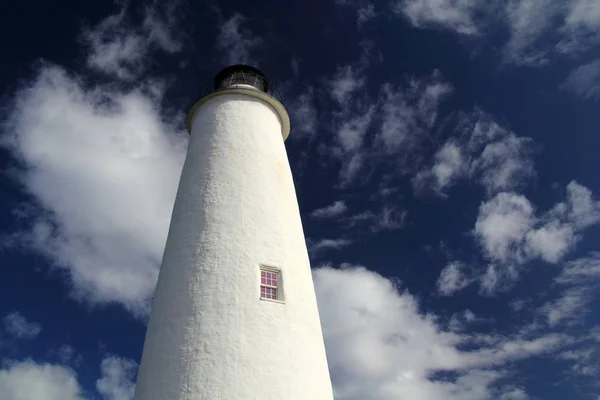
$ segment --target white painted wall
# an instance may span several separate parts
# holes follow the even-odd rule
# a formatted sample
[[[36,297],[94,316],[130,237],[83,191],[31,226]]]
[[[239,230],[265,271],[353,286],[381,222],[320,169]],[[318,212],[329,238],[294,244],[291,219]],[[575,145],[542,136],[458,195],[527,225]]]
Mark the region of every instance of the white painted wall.
[[[138,400],[329,400],[333,397],[307,251],[292,176],[283,141],[281,123],[273,109],[264,101],[250,96],[251,90],[238,90],[238,94],[225,94],[210,98],[196,110],[192,123],[191,139],[175,203],[170,230],[156,290],[134,397]],[[282,270],[285,300],[284,304],[259,299],[260,263],[278,267]]]

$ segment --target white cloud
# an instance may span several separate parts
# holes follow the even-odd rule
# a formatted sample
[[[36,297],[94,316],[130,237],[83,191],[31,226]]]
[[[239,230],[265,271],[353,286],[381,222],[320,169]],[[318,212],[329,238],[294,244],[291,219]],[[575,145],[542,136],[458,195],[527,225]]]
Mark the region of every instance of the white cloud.
[[[62,365],[72,365],[76,367],[80,365],[83,361],[83,358],[81,354],[77,353],[73,347],[65,344],[56,350],[51,350],[48,352],[49,356],[58,359]]]
[[[412,181],[413,186],[416,191],[421,192],[427,189],[431,189],[438,194],[443,195],[443,190],[447,187],[451,185],[457,180],[467,175],[469,161],[464,155],[460,145],[452,141],[448,141],[436,152],[431,169],[423,170],[416,174]]]
[[[349,152],[358,151],[364,146],[364,139],[374,117],[375,110],[375,106],[371,105],[362,112],[357,113],[349,117],[344,118],[337,130],[337,140],[344,152]]]
[[[0,392],[3,400],[28,400],[32,399],[41,400],[83,400],[82,391],[77,379],[76,374],[70,369],[61,366],[48,364],[39,364],[27,359],[27,361],[9,364],[4,369],[0,369]]]
[[[161,120],[156,93],[150,94],[143,88],[125,92],[102,86],[86,88],[77,77],[70,76],[60,67],[44,64],[35,80],[16,93],[7,125],[9,130],[2,144],[10,149],[23,167],[14,174],[34,200],[36,207],[26,211],[26,222],[32,229],[13,238],[16,245],[32,248],[48,256],[56,266],[68,271],[76,298],[93,303],[119,302],[136,315],[145,315],[148,310],[148,300],[153,292],[169,223],[176,188],[183,161],[187,139],[185,133],[175,130],[176,118],[170,125]]]
[[[149,8],[145,10],[146,15],[141,26],[134,26],[127,18],[126,5],[124,4],[122,9],[117,13],[103,20],[93,28],[87,28],[83,33],[83,40],[88,48],[87,63],[90,67],[122,79],[130,80],[138,77],[147,65],[150,51],[154,49],[159,49],[168,53],[178,52],[182,46],[172,35],[167,25],[176,23],[172,21],[166,21],[159,14],[157,8]]]
[[[524,389],[514,389],[502,394],[499,398],[499,400],[527,400],[531,398],[522,390]]]
[[[467,287],[473,280],[469,273],[467,265],[461,262],[456,261],[450,263],[443,268],[437,281],[438,292],[443,295],[448,296]]]
[[[122,358],[115,356],[106,356],[101,363],[101,378],[96,381],[96,388],[105,400],[132,400],[135,388],[135,379],[138,365],[133,360]]]
[[[600,280],[600,252],[593,252],[587,257],[581,258],[568,262],[561,273],[556,279],[557,283],[562,284],[583,284]]]
[[[596,59],[588,63],[578,67],[572,71],[562,84],[561,88],[578,96],[584,98],[600,99],[600,59]]]
[[[310,213],[311,217],[316,218],[334,218],[339,216],[345,213],[348,209],[344,201],[340,200],[341,201],[336,201],[330,205],[315,210]]]
[[[560,202],[550,213],[558,218],[565,218],[572,222],[576,229],[584,229],[600,222],[600,201],[594,200],[591,190],[584,186],[572,180],[567,186],[567,198],[566,202]]]
[[[367,211],[350,216],[346,220],[349,226],[366,226],[371,233],[378,233],[384,231],[390,231],[400,229],[404,227],[406,223],[406,219],[408,215],[408,211],[397,207],[387,206],[383,206],[379,212]]]
[[[10,172],[31,198],[30,204],[25,204],[14,213],[27,228],[4,239],[5,243],[38,251],[49,258],[53,267],[67,270],[74,298],[93,304],[120,303],[137,316],[145,316],[149,309],[149,299],[153,292],[169,223],[171,210],[187,144],[187,134],[177,130],[183,120],[183,114],[169,114],[169,123],[163,120],[160,106],[166,86],[164,81],[150,78],[127,90],[118,89],[119,85],[88,85],[84,69],[80,75],[72,74],[57,65],[40,64],[35,78],[17,88],[11,103],[7,105],[7,119],[3,127],[5,131],[0,145],[12,151],[20,167]],[[177,51],[179,46],[171,34],[174,6],[168,6],[167,17],[161,18],[157,6],[144,9],[143,27],[129,26],[124,8],[120,14],[109,17],[83,35],[88,38],[88,56],[95,61],[90,66],[128,78],[140,74],[137,63],[141,56],[121,49],[118,44],[132,37],[144,41],[137,50],[144,54],[157,48],[170,52]],[[106,64],[98,60],[108,54],[106,60],[117,64]]]
[[[421,141],[424,135],[433,127],[437,119],[438,109],[441,103],[450,96],[453,90],[452,86],[442,80],[440,73],[436,69],[429,78],[421,80],[411,79],[406,87],[399,87],[388,84],[383,85],[379,96],[382,102],[381,111],[382,124],[378,139],[384,151],[396,153],[401,147],[405,153],[413,146]]]
[[[586,257],[579,258],[566,263],[561,272],[555,279],[555,283],[561,290],[561,294],[549,301],[540,308],[538,312],[546,321],[549,326],[553,327],[559,325],[574,325],[583,324],[587,315],[591,310],[591,306],[594,302],[598,287],[600,284],[600,260],[599,253],[594,252]]]
[[[560,261],[563,257],[575,244],[576,240],[576,236],[572,227],[555,220],[554,220],[536,229],[533,229],[526,234],[525,238],[525,242],[526,253],[532,257],[538,257],[548,262],[553,263]]]
[[[335,0],[335,3],[341,6],[345,6],[353,9],[356,13],[357,23],[359,27],[376,17],[377,13],[375,12],[375,8],[373,3],[368,0]]]
[[[510,282],[517,278],[516,272],[512,266],[508,266],[506,269],[496,264],[491,264],[486,267],[485,273],[484,271],[479,278],[480,288],[480,293],[486,295],[491,295],[500,290],[507,287]]]
[[[329,154],[334,154],[341,162],[339,175],[341,185],[347,185],[353,182],[359,175],[369,155],[370,150],[365,145],[365,137],[373,122],[379,102],[369,97],[368,93],[362,90],[366,84],[364,73],[369,61],[364,57],[369,51],[368,46],[363,48],[362,60],[356,63],[338,66],[333,76],[327,81],[326,88],[330,98],[337,104],[338,108],[332,112],[333,117],[329,123],[329,128],[335,133],[335,143],[326,150]]]
[[[358,66],[345,65],[343,66],[339,66],[333,78],[329,83],[329,91],[331,98],[344,107],[354,93],[364,87],[366,80],[363,74],[362,68]]]
[[[464,317],[467,322],[472,322],[476,320],[477,320],[477,318],[476,316],[471,310],[467,309],[464,312]]]
[[[0,371],[0,397],[4,400],[86,400],[96,397],[84,393],[78,380],[75,371],[63,365],[44,363],[37,363],[31,360],[16,362],[5,360],[5,366]],[[132,400],[134,392],[137,365],[133,360],[112,356],[105,356],[100,365],[101,376],[96,382],[96,388],[103,400]]]
[[[335,134],[335,142],[327,150],[328,154],[332,154],[341,160],[340,173],[340,185],[345,187],[358,182],[368,173],[367,168],[380,163],[383,158],[392,157],[396,168],[402,171],[415,168],[415,159],[420,157],[419,146],[426,141],[431,130],[436,125],[438,109],[441,103],[450,96],[453,90],[452,86],[443,80],[440,72],[436,70],[429,76],[421,78],[412,78],[400,84],[386,83],[380,86],[376,97],[371,96],[364,88],[366,84],[364,73],[372,60],[371,47],[368,43],[363,45],[363,52],[358,63],[339,66],[334,75],[328,82],[328,93],[339,107],[333,114],[329,127]]]
[[[323,251],[331,249],[340,249],[349,245],[353,242],[347,239],[330,239],[324,238],[316,241],[308,240],[308,250],[313,254],[317,254]]]
[[[409,212],[395,207],[388,206],[384,206],[379,214],[375,220],[375,224],[372,225],[371,229],[375,232],[390,230],[396,230],[405,227],[405,220]]]
[[[600,34],[598,29],[600,26],[600,4],[594,0],[571,0],[564,5],[565,15],[564,24],[560,29],[564,35],[561,40],[556,46],[558,52],[569,54],[572,53],[581,53],[600,41]]]
[[[446,143],[436,154],[434,158],[435,159],[435,163],[432,169],[433,177],[434,175],[438,187],[442,188],[450,184],[450,182],[466,172],[465,163],[459,147],[452,143]]]
[[[307,87],[305,91],[295,98],[288,110],[290,115],[291,123],[291,137],[293,140],[297,139],[312,138],[317,132],[317,110],[315,105],[314,90],[312,87]]]
[[[242,14],[236,13],[224,22],[220,27],[216,43],[217,49],[223,53],[223,62],[227,64],[256,64],[256,60],[252,54],[262,43],[262,39],[254,35],[251,30],[242,27],[242,25],[247,19]]]
[[[415,27],[435,27],[452,30],[458,33],[468,35],[473,35],[478,33],[479,29],[475,20],[475,12],[481,8],[481,3],[475,0],[402,0],[396,2],[393,7],[396,12],[404,14]]]
[[[12,312],[3,318],[4,328],[7,333],[12,336],[19,339],[33,339],[38,336],[41,330],[41,326],[39,323],[32,321],[28,321],[24,316],[17,312]]]
[[[356,180],[362,170],[363,169],[368,158],[368,152],[356,152],[344,156],[340,172],[340,180],[341,186],[347,185]]]
[[[417,300],[407,292],[402,292],[389,280],[362,267],[343,266],[342,270],[326,267],[318,268],[313,273],[336,400],[395,400],[401,398],[408,398],[416,400],[443,399],[490,399],[517,393],[515,387],[503,387],[497,383],[505,374],[500,367],[508,362],[530,357],[560,348],[565,339],[562,335],[549,335],[527,339],[517,336],[498,336],[483,346],[476,345],[476,336],[460,335],[442,330],[434,316],[420,313]],[[453,372],[454,379],[437,380],[432,376],[439,371]],[[469,351],[460,350],[461,344],[468,344],[474,349]]]
[[[375,12],[374,5],[369,3],[366,3],[357,9],[357,22],[359,26],[360,26],[368,21],[369,21],[376,17],[377,13]]]
[[[503,190],[513,190],[522,186],[536,175],[532,158],[535,145],[532,139],[518,136],[498,124],[488,115],[480,111],[476,111],[467,117],[460,118],[457,123],[456,131],[461,132],[459,136],[449,138],[434,154],[431,166],[419,171],[412,180],[413,188],[417,194],[425,193],[430,190],[442,197],[446,196],[445,191],[461,179],[471,178],[480,182],[486,190],[488,196]]]
[[[393,3],[392,9],[410,21],[415,27],[424,28],[445,29],[467,37],[483,40],[501,33],[507,38],[501,45],[501,55],[505,62],[520,65],[540,66],[559,56],[567,54],[581,53],[600,41],[598,30],[600,26],[600,7],[596,0],[544,0],[532,1],[528,0],[490,1],[485,2],[472,0],[399,0]]]
[[[503,50],[504,56],[507,61],[518,64],[527,64],[532,65],[541,64],[547,62],[547,55],[548,49],[539,46],[538,42],[542,36],[553,24],[553,19],[560,11],[560,2],[556,0],[541,0],[537,1],[515,0],[507,2],[505,12],[510,37]]]
[[[487,255],[490,259],[502,262],[509,262],[522,257],[519,246],[527,233],[531,230],[535,222],[533,205],[523,196],[511,193],[503,192],[481,205],[475,226],[474,231],[481,242]]]
[[[475,313],[468,309],[466,309],[461,313],[453,313],[448,323],[448,328],[453,332],[460,332],[466,330],[470,324],[477,322],[483,322],[488,321],[484,318],[477,317]]]
[[[487,259],[492,263],[482,277],[482,289],[486,292],[491,292],[500,285],[518,277],[516,266],[538,258],[550,263],[556,263],[563,259],[566,254],[574,248],[583,230],[600,221],[600,203],[594,199],[589,189],[573,181],[567,185],[567,199],[538,217],[533,206],[526,197],[514,193],[502,192],[481,205],[473,233],[480,244]]]
[[[594,0],[576,0],[568,3],[569,5],[567,19],[566,23],[575,29],[581,25],[591,28],[598,26],[600,23],[600,4]]]
[[[551,326],[555,326],[561,322],[576,323],[581,322],[587,310],[587,306],[593,297],[591,292],[586,287],[574,287],[567,290],[558,298],[542,307],[541,312],[546,316],[548,324]]]
[[[494,142],[487,144],[479,156],[472,166],[476,174],[479,174],[481,182],[487,190],[488,194],[497,192],[501,190],[510,190],[518,187],[535,175],[533,163],[530,157],[532,142],[531,138],[518,137],[513,134],[508,134]]]
[[[596,346],[593,342],[591,345],[583,345],[576,349],[562,352],[558,354],[557,358],[571,363],[571,374],[586,377],[596,377],[600,372],[600,355]]]

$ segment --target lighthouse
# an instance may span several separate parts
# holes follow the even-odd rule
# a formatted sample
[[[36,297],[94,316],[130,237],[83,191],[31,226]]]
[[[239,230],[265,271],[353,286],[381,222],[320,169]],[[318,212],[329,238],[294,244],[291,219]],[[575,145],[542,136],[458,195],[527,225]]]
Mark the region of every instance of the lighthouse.
[[[270,94],[269,82],[260,70],[246,65],[234,65],[221,70],[215,77],[213,91],[199,99],[192,107],[187,118],[190,141],[179,184],[145,340],[135,391],[135,400],[332,400],[333,396],[311,271],[292,175],[284,143],[290,132],[289,116],[283,105]]]

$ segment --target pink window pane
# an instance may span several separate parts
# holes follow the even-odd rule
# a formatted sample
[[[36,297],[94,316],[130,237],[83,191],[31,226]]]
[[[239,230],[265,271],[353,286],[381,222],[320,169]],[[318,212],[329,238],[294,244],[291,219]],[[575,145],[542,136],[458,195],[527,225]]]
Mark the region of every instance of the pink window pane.
[[[275,287],[277,286],[277,272],[261,271],[261,285],[263,285]]]
[[[269,271],[261,270],[260,297],[264,299],[272,299],[277,300],[277,295],[278,273]]]
[[[261,287],[261,296],[262,298],[271,299],[277,299],[277,293],[276,289],[267,287]]]

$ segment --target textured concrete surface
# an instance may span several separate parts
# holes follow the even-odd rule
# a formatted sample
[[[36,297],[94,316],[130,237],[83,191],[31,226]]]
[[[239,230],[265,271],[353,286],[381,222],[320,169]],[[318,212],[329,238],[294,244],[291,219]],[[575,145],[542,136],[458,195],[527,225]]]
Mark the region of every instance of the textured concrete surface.
[[[228,94],[210,99],[197,110],[193,119],[190,143],[175,203],[169,234],[153,303],[135,395],[136,400],[242,400],[329,400],[333,397],[307,251],[291,172],[282,137],[281,123],[275,112],[264,101],[242,94]],[[260,264],[279,268],[282,273],[284,304],[260,299]]]

